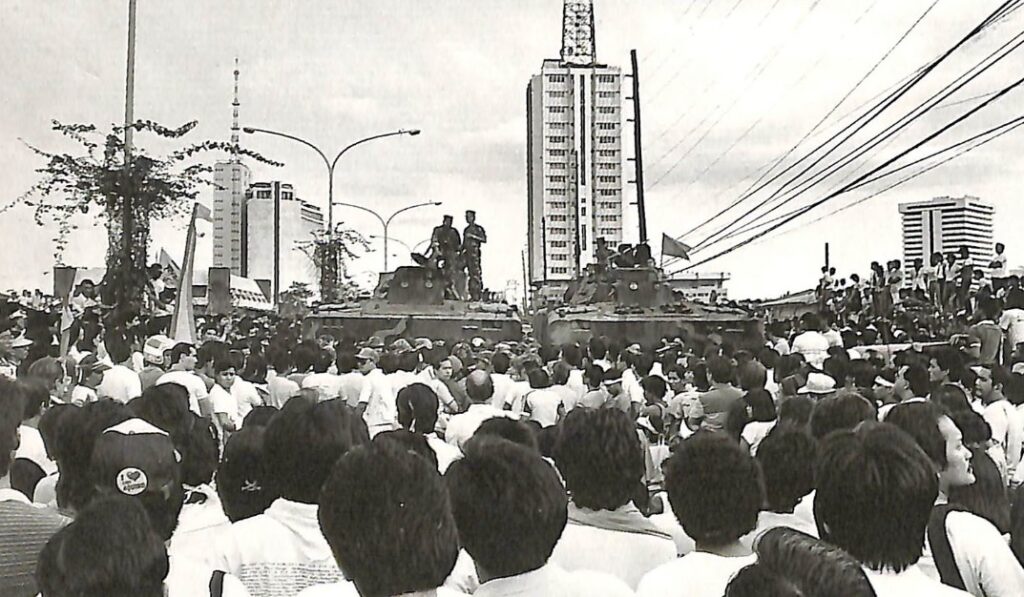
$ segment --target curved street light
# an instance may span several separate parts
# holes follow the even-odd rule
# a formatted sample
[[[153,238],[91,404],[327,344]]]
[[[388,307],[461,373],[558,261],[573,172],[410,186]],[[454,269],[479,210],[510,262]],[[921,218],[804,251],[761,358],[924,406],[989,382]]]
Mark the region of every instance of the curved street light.
[[[389,215],[386,219],[377,212],[369,208],[359,205],[341,202],[335,202],[336,205],[348,207],[361,210],[370,213],[379,220],[383,227],[384,257],[384,271],[388,272],[388,229],[392,220],[398,215],[404,212],[417,208],[431,206],[439,206],[443,203],[439,201],[430,201],[411,205],[401,208]]]

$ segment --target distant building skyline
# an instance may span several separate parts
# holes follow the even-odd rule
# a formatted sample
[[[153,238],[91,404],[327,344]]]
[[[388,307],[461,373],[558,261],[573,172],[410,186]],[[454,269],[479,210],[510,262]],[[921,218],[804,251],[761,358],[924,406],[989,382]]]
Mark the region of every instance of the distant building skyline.
[[[277,296],[295,281],[313,285],[317,278],[312,261],[300,245],[314,240],[315,234],[323,230],[324,218],[320,208],[296,197],[292,184],[279,181],[261,182],[251,184],[246,202],[245,221],[246,270],[248,278],[271,280],[272,296]],[[275,264],[275,254],[279,254],[279,263]]]
[[[594,19],[592,2],[565,1],[563,17],[563,41],[560,59],[543,59],[540,73],[531,77],[526,89],[527,129],[527,198],[528,278],[532,285],[563,286],[576,277],[593,261],[597,238],[603,238],[612,249],[623,240],[623,213],[621,69],[597,63],[594,41]]]
[[[214,167],[214,183],[212,215],[213,221],[213,237],[212,250],[214,267],[229,267],[233,275],[246,277],[246,249],[244,240],[245,228],[244,220],[246,196],[251,182],[252,174],[249,168],[242,163],[236,150],[228,161],[218,161]],[[239,145],[239,112],[240,108],[239,93],[239,65],[236,57],[234,72],[234,92],[232,104],[231,144],[237,149]]]
[[[914,259],[921,258],[925,265],[929,264],[931,255],[937,252],[947,255],[965,245],[969,249],[971,262],[976,266],[987,268],[994,254],[994,243],[993,224],[995,209],[992,204],[977,197],[967,195],[962,197],[938,197],[925,201],[900,203],[898,208],[901,216],[903,256],[904,267],[912,266]]]

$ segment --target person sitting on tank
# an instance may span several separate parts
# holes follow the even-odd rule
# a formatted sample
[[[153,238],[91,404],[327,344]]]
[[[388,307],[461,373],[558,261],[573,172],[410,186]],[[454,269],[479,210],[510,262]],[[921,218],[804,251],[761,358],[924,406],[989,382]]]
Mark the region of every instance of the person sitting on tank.
[[[612,263],[614,267],[621,268],[630,268],[635,267],[635,258],[632,245],[628,243],[622,243],[618,245],[616,254],[612,258]]]

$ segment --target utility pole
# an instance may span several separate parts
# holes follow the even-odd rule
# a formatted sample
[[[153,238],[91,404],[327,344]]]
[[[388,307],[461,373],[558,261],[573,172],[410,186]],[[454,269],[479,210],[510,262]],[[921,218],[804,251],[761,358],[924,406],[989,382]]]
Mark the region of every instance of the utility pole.
[[[826,271],[830,266],[830,249],[829,244],[827,241],[824,245],[824,256]]]
[[[635,180],[639,221],[639,242],[644,243],[648,241],[644,189],[642,149],[642,137],[641,114],[639,79],[637,53],[634,48],[630,52],[632,71],[632,98],[634,116],[631,120],[634,124],[634,146]]]

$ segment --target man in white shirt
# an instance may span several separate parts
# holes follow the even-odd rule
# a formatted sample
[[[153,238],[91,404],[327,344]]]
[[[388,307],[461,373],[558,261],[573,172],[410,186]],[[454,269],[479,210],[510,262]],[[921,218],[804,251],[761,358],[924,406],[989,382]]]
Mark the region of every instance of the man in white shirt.
[[[1009,374],[1003,367],[984,367],[978,366],[971,369],[976,375],[973,392],[983,405],[982,415],[991,428],[992,439],[1001,446],[1006,456],[1005,467],[1011,479],[1021,460],[1022,449],[1024,449],[1024,422],[1017,410],[1006,398],[1003,392],[1004,384],[1010,380]]]
[[[341,395],[342,385],[340,376],[329,373],[330,361],[327,357],[328,353],[323,351],[322,358],[318,358],[313,367],[313,373],[304,377],[301,383],[301,388],[315,390],[320,401],[337,398]]]
[[[471,403],[466,412],[454,416],[449,420],[445,433],[445,438],[447,442],[461,450],[483,421],[493,417],[508,416],[508,412],[497,409],[488,402],[493,394],[493,385],[489,374],[480,370],[470,373],[466,380],[466,391]]]
[[[340,386],[339,398],[343,400],[352,408],[356,408],[362,390],[364,378],[363,374],[358,370],[358,363],[354,354],[347,352],[339,352],[336,361]]]
[[[301,389],[298,383],[288,378],[292,366],[290,353],[286,350],[278,350],[271,355],[273,371],[268,373],[268,391],[269,395],[267,405],[280,409]]]
[[[1005,287],[1007,275],[1007,259],[1004,253],[1006,246],[1002,243],[995,243],[995,254],[990,263],[990,276],[992,280],[993,289],[997,292]]]
[[[103,373],[103,380],[97,390],[97,395],[101,398],[110,398],[121,403],[125,403],[141,395],[142,391],[140,378],[132,368],[132,354],[130,349],[123,339],[109,334],[105,341],[108,353],[114,365]]]
[[[512,393],[515,382],[508,373],[511,363],[511,359],[507,353],[498,351],[494,354],[491,360],[491,377],[493,388],[493,392],[490,404],[499,409],[504,409],[506,404],[509,404],[509,398]]]
[[[271,421],[264,434],[264,460],[267,479],[281,496],[262,514],[236,522],[220,533],[205,555],[204,564],[236,575],[253,595],[292,595],[314,585],[338,582],[343,579],[318,522],[318,500],[321,488],[338,459],[351,449],[366,442],[366,436],[357,431],[360,424],[339,400],[320,402],[296,396]]]
[[[600,572],[584,571],[568,572],[548,560],[567,523],[567,497],[555,469],[533,450],[505,440],[490,437],[473,442],[465,458],[453,463],[445,477],[455,521],[462,544],[474,561],[481,583],[473,597],[498,597],[518,595],[557,595],[561,597],[612,597],[632,595],[631,591],[621,580]]]
[[[932,463],[909,435],[888,424],[863,423],[855,429],[832,432],[824,441],[817,465],[817,486],[814,499],[816,522],[822,539],[845,550],[861,563],[879,597],[907,597],[911,595],[925,595],[941,597],[964,597],[968,595],[929,577],[919,564],[924,551],[925,537],[933,505],[939,493],[939,485]],[[890,416],[899,418],[898,409],[918,406],[912,403],[897,407]]]
[[[367,347],[360,350],[356,357],[359,364],[359,370],[364,376],[363,383],[357,406],[357,413],[365,419],[371,438],[382,431],[389,431],[397,428],[397,416],[394,393],[385,375],[377,366],[380,355],[376,350]]]
[[[380,442],[351,451],[338,461],[322,489],[319,513],[321,528],[340,568],[344,570],[352,589],[346,591],[341,585],[315,587],[300,593],[299,597],[358,595],[401,596],[438,590],[438,595],[453,595],[446,589],[439,589],[454,568],[459,552],[458,535],[442,479],[426,460],[410,452],[398,450]]]
[[[194,346],[188,343],[180,342],[171,349],[169,358],[171,365],[169,371],[157,379],[156,385],[167,383],[176,383],[186,388],[189,394],[189,407],[192,412],[198,415],[209,414],[211,410],[208,398],[208,389],[205,382],[195,372],[197,360],[197,354]]]
[[[829,340],[820,332],[821,326],[820,316],[813,313],[807,313],[801,319],[801,326],[804,331],[793,340],[791,352],[803,355],[810,366],[820,370],[825,360],[828,356]]]

